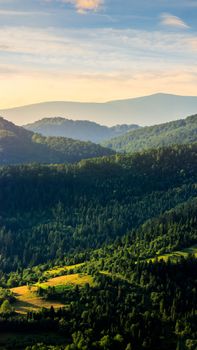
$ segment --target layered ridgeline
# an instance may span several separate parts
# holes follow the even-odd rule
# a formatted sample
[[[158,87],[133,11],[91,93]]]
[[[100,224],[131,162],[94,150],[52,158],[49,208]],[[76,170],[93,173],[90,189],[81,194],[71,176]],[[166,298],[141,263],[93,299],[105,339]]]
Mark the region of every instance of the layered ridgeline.
[[[87,119],[102,124],[113,125],[121,123],[126,124],[152,125],[166,122],[180,118],[186,115],[191,115],[197,112],[197,96],[182,96],[159,93],[153,95],[123,100],[112,101],[104,103],[90,103],[86,102],[82,103],[78,102],[58,101],[45,102],[36,104],[19,107],[8,109],[0,110],[0,115],[17,124],[21,125],[34,122],[39,119],[51,116],[68,116],[72,119],[86,120]]]
[[[78,164],[67,166],[36,166],[10,167],[2,168],[0,172],[0,207],[1,223],[0,246],[1,268],[5,270],[17,269],[21,265],[25,266],[38,264],[53,259],[61,259],[66,255],[74,252],[78,253],[90,249],[94,249],[113,241],[143,224],[147,220],[158,216],[197,195],[197,144],[156,150],[145,153],[128,156],[114,156],[107,158],[82,161]],[[170,248],[174,249],[174,243]],[[162,231],[157,233],[162,235]]]
[[[158,125],[147,127],[140,128],[140,129],[129,132],[126,134],[103,143],[105,146],[113,149],[119,152],[136,152],[150,149],[155,148],[164,147],[177,144],[177,145],[191,143],[197,141],[197,115],[193,115],[185,119],[180,120]]]
[[[26,125],[23,125],[25,129],[41,134],[45,136],[67,137],[83,141],[90,141],[98,143],[111,138],[125,134],[129,131],[134,130],[139,128],[139,126],[134,124],[132,125],[117,125],[113,127],[109,127],[98,124],[97,123],[85,120],[79,121],[81,120],[74,120],[57,117],[55,118],[45,118],[34,123]]]
[[[89,142],[84,142],[62,137],[45,137],[26,130],[11,123],[0,117],[0,165],[38,162],[45,163],[54,163],[75,162],[87,158],[103,156],[113,154],[114,152],[99,145]]]

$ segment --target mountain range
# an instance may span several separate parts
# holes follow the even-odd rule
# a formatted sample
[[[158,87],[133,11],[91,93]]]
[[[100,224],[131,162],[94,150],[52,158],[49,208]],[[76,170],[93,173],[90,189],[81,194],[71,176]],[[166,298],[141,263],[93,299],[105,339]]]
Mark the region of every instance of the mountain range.
[[[71,163],[79,161],[83,159],[106,156],[110,156],[116,152],[120,153],[124,152],[128,153],[132,153],[174,145],[189,144],[197,142],[197,114],[183,119],[158,125],[147,127],[139,127],[136,125],[121,125],[110,128],[95,123],[84,121],[77,121],[75,122],[61,118],[44,119],[26,127],[35,131],[27,130],[0,117],[0,164],[19,164],[36,162],[39,163]],[[102,144],[97,144],[90,141],[80,141],[89,139],[98,142]],[[73,138],[60,136],[55,135],[72,135]],[[120,136],[111,139],[110,136],[115,134]],[[43,136],[45,135],[53,135],[51,136]],[[105,139],[108,135],[109,139]]]
[[[84,142],[62,137],[45,137],[27,130],[12,123],[0,117],[0,164],[16,164],[37,162],[40,163],[63,163],[67,162],[70,163],[78,161],[85,158],[104,156],[113,154],[115,152],[99,145],[89,142]]]
[[[197,96],[182,96],[158,93],[153,95],[123,100],[112,101],[104,103],[87,103],[58,101],[54,102],[46,102],[8,109],[4,109],[0,110],[0,115],[1,115],[8,120],[20,125],[34,122],[39,119],[57,116],[68,117],[75,120],[90,120],[102,124],[112,126],[118,124],[138,124],[144,126],[158,124],[179,119],[187,115],[195,114],[197,110]]]
[[[47,136],[67,137],[83,141],[90,141],[98,143],[111,138],[125,134],[129,131],[134,130],[139,128],[139,126],[134,124],[130,125],[118,125],[111,127],[104,126],[94,122],[84,120],[84,121],[77,120],[77,121],[72,120],[59,117],[54,118],[45,118],[34,123],[26,125],[23,125],[25,129]]]

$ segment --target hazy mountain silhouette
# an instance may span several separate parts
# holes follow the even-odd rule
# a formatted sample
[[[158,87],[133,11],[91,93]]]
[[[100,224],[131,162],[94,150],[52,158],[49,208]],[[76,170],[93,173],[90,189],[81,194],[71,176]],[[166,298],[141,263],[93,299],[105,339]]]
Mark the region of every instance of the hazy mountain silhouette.
[[[122,135],[131,130],[139,128],[139,125],[117,125],[113,127],[109,127],[97,124],[97,123],[89,121],[76,121],[63,118],[58,117],[54,118],[45,118],[34,123],[23,126],[27,129],[34,132],[39,133],[45,136],[56,136],[71,137],[69,138],[85,141],[90,141],[98,143],[111,138]]]
[[[153,95],[125,100],[113,101],[105,103],[90,103],[68,102],[47,102],[20,107],[9,109],[0,110],[0,115],[13,122],[20,125],[31,123],[43,118],[58,116],[78,120],[90,120],[101,124],[108,125],[125,124],[152,125],[179,119],[187,115],[195,114],[197,110],[197,96],[180,96],[160,93]]]

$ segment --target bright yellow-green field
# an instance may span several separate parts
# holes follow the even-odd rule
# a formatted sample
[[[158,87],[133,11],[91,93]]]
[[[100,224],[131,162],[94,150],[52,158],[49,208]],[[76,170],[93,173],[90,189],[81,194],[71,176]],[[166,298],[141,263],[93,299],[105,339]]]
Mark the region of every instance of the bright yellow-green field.
[[[73,270],[76,270],[85,264],[85,263],[80,264],[62,267],[56,267],[50,270],[44,272],[43,276],[48,279],[46,282],[38,283],[30,287],[25,285],[20,287],[12,288],[11,290],[14,294],[17,299],[14,305],[15,310],[20,313],[25,313],[31,310],[38,311],[41,307],[50,308],[52,304],[55,309],[66,306],[57,301],[50,302],[36,295],[38,287],[46,288],[51,287],[55,287],[60,290],[64,289],[71,288],[76,285],[83,286],[87,283],[92,286],[94,285],[93,278],[89,275],[78,273],[70,274],[51,278],[52,276],[65,272]],[[197,245],[178,251],[162,255],[158,255],[157,257],[147,259],[147,261],[163,260],[166,261],[170,259],[175,262],[182,257],[187,257],[189,253],[197,256]],[[101,274],[112,276],[112,274],[107,271],[100,271]],[[116,275],[117,278],[123,279],[122,275]]]
[[[55,302],[51,303],[47,301],[44,300],[36,295],[36,293],[37,287],[33,286],[30,290],[28,286],[22,286],[20,287],[12,288],[11,290],[14,294],[14,295],[17,299],[17,300],[13,305],[16,312],[22,313],[26,313],[29,311],[37,311],[41,308],[43,307],[50,308],[53,303],[54,308],[59,308],[63,306],[61,303]]]
[[[37,288],[39,287],[46,288],[50,286],[57,287],[71,287],[78,285],[83,286],[87,283],[93,286],[93,281],[92,277],[88,275],[76,274],[71,274],[73,275],[68,275],[51,278],[47,281],[43,283],[38,283],[30,287],[28,286],[23,286],[10,289],[14,294],[17,299],[14,305],[15,311],[21,313],[26,313],[31,310],[38,311],[41,307],[50,308],[52,304],[54,308],[59,308],[65,306],[57,301],[52,301],[54,302],[47,301],[40,297],[36,295]]]
[[[154,262],[157,258],[157,260],[162,260],[166,261],[170,259],[175,262],[182,257],[186,257],[185,258],[190,254],[193,254],[196,258],[197,256],[197,245],[193,246],[192,246],[179,251],[176,251],[171,253],[167,253],[162,255],[157,255],[159,256],[152,258],[146,260]]]
[[[46,288],[50,286],[52,287],[55,286],[67,285],[68,286],[74,286],[76,285],[83,286],[87,283],[89,283],[91,285],[93,284],[93,280],[91,276],[87,275],[77,274],[70,274],[72,275],[59,276],[54,278],[50,278],[48,281],[42,283],[38,283],[35,285],[44,288]]]
[[[86,263],[79,263],[81,264],[77,264],[68,266],[64,266],[62,267],[56,266],[52,269],[48,270],[43,273],[43,276],[48,278],[63,272],[72,271],[70,270],[75,270],[83,266]]]

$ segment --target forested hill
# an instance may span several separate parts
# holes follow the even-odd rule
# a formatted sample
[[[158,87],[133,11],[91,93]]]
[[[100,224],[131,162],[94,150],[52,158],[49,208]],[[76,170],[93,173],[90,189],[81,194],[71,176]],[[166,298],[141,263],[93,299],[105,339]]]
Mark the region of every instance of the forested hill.
[[[147,220],[158,216],[197,195],[197,144],[155,150],[139,154],[125,156],[117,155],[100,159],[84,160],[75,165],[39,166],[39,165],[8,167],[0,168],[0,213],[1,219],[0,246],[1,266],[4,271],[12,269],[16,269],[20,266],[30,266],[53,259],[61,259],[66,255],[83,252],[100,247],[113,241],[143,224]]]
[[[45,118],[28,125],[24,125],[25,129],[41,134],[45,136],[56,136],[67,137],[83,141],[90,141],[98,143],[105,140],[124,134],[129,131],[139,128],[139,126],[134,124],[132,125],[125,125],[127,124],[112,126],[114,127],[109,127],[85,120],[74,120],[58,117],[53,118]]]
[[[129,132],[126,134],[105,142],[103,144],[107,147],[111,148],[119,152],[136,152],[153,148],[166,147],[166,146],[184,144],[195,142],[197,141],[197,115],[193,115],[185,119],[180,120],[158,125],[147,127],[142,128]]]
[[[70,163],[78,161],[82,159],[110,155],[114,153],[113,151],[99,145],[89,142],[84,142],[62,137],[45,137],[26,130],[11,123],[0,117],[0,164],[16,164],[37,162],[44,163],[63,163],[67,162]]]

